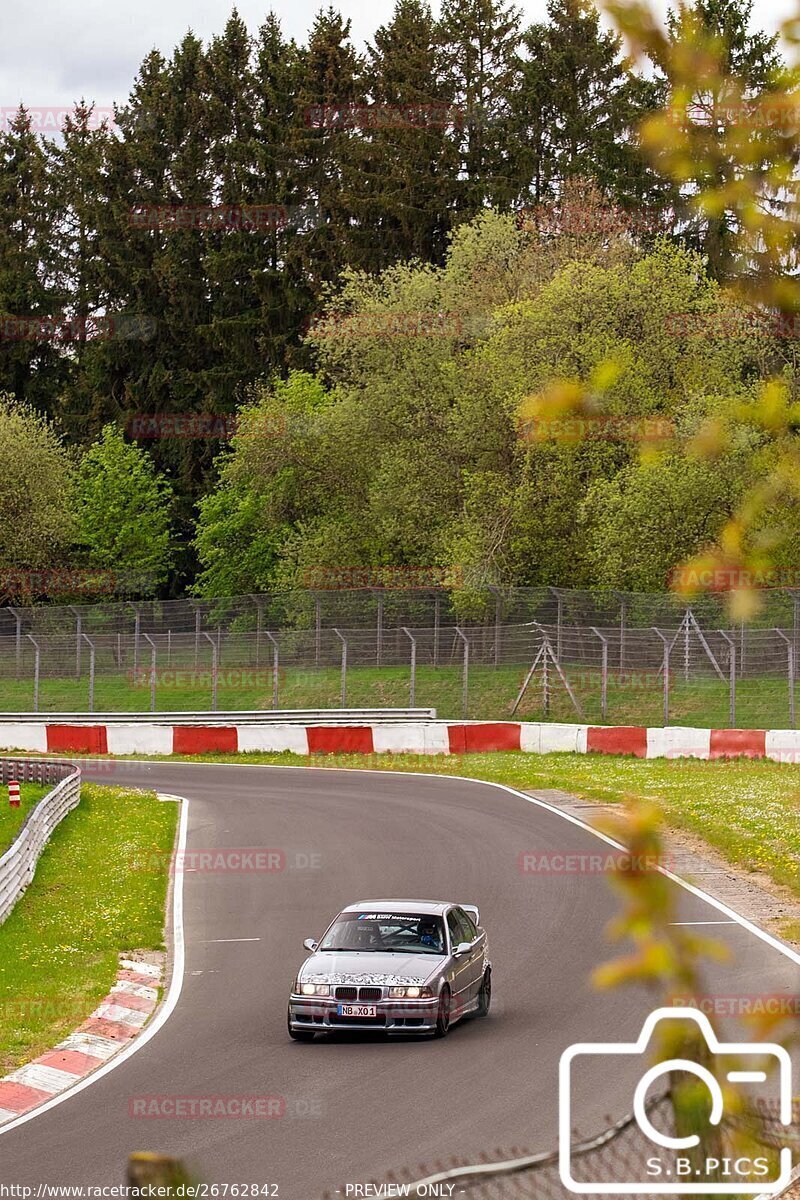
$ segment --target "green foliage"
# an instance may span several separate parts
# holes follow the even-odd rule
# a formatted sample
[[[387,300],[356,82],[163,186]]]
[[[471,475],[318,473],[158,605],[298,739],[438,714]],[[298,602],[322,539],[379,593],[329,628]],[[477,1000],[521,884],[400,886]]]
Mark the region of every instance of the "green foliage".
[[[125,441],[120,431],[111,425],[104,427],[100,438],[84,455],[79,466],[76,505],[78,539],[90,567],[117,572],[124,578],[131,577],[132,591],[150,595],[165,578],[171,561],[170,530],[171,493],[168,483],[156,473],[151,460],[145,451]]]
[[[71,458],[48,421],[25,405],[0,394],[0,566],[7,571],[31,569],[41,570],[65,563],[74,532],[74,470]]]

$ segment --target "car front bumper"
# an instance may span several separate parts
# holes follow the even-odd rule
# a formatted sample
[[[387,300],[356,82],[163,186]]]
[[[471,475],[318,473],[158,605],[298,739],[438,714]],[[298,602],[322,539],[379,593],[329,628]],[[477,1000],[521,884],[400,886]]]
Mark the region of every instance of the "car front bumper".
[[[438,1008],[438,998],[410,1000],[383,1000],[374,1002],[377,1014],[375,1018],[338,1017],[338,1007],[342,1002],[335,999],[309,998],[292,995],[289,1002],[289,1022],[292,1029],[300,1031],[325,1032],[340,1032],[350,1030],[362,1032],[384,1032],[388,1034],[410,1034],[431,1033],[435,1030]]]

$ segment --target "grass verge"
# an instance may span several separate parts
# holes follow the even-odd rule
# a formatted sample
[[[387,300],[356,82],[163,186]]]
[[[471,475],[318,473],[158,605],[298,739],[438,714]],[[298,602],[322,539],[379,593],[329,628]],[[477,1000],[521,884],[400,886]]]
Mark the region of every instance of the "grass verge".
[[[423,756],[410,754],[301,756],[287,753],[258,753],[174,756],[174,761],[220,762],[390,770],[458,775],[511,785],[523,791],[544,788],[560,789],[588,799],[617,804],[630,799],[649,800],[659,808],[667,824],[699,836],[739,868],[766,873],[774,882],[788,887],[800,898],[800,771],[796,766],[764,760],[639,759],[628,756],[585,755],[562,753],[538,755],[507,752],[451,756]]]
[[[155,794],[83,783],[81,804],[56,828],[39,861],[34,880],[0,930],[0,1076],[52,1047],[85,1019],[107,993],[115,978],[120,952],[136,949],[158,949],[163,946],[168,867],[140,873],[130,869],[134,860],[169,863],[178,815],[178,805],[157,801]]]

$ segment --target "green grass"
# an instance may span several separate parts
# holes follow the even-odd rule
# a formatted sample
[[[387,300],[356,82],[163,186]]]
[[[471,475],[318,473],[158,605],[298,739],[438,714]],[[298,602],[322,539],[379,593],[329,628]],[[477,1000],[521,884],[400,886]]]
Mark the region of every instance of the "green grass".
[[[762,872],[800,897],[800,770],[794,765],[762,760],[637,759],[629,756],[584,755],[562,753],[541,755],[497,752],[451,756],[391,755],[350,755],[304,756],[272,753],[186,756],[187,761],[244,763],[406,771],[458,775],[507,784],[524,791],[542,788],[560,789],[585,798],[615,804],[631,798],[650,800],[660,809],[667,824],[701,837],[735,865],[746,870]]]
[[[35,878],[0,930],[0,1076],[51,1047],[81,1024],[107,993],[116,975],[119,952],[163,947],[168,869],[144,872],[130,869],[134,860],[152,862],[154,853],[168,864],[174,841],[179,806],[157,800],[154,794],[83,783],[81,804],[58,825],[40,859]]]
[[[585,720],[593,723],[662,725],[663,721],[663,692],[656,672],[610,673],[605,722],[601,712],[600,678],[597,672],[568,667],[567,673]],[[671,681],[670,725],[729,726],[729,689],[716,676],[687,682],[674,670]],[[737,688],[736,725],[741,728],[785,728],[789,726],[789,692],[785,678],[768,676],[740,679]],[[527,669],[523,666],[471,666],[468,717],[507,720]],[[359,667],[349,669],[346,702],[349,707],[408,707],[410,700],[407,667]],[[327,708],[341,706],[339,668],[291,669],[279,672],[279,708]],[[219,710],[270,709],[273,701],[272,676],[270,670],[228,667],[223,662],[218,690]],[[417,673],[415,705],[436,708],[438,716],[451,719],[463,716],[461,667],[457,664],[437,668],[421,667]],[[156,692],[156,708],[163,711],[202,710],[211,708],[211,674],[194,676],[190,666],[183,675],[163,676]],[[137,685],[126,674],[98,674],[95,682],[94,711],[147,711],[150,706],[150,685]],[[520,719],[570,721],[580,719],[561,684],[553,675],[549,711],[545,713],[540,676],[531,685],[517,714]],[[42,712],[88,710],[88,679],[42,678],[38,705]],[[2,705],[5,711],[30,711],[33,702],[31,681],[4,680]]]
[[[14,840],[27,815],[52,787],[29,783],[25,783],[20,786],[20,808],[10,808],[8,801],[7,785],[0,785],[0,857]]]

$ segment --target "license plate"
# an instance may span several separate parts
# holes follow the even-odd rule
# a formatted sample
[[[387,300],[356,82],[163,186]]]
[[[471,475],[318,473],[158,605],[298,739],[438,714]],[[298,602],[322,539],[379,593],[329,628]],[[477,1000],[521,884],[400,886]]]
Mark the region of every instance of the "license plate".
[[[354,1018],[373,1018],[377,1016],[377,1010],[376,1005],[338,1004],[338,1016]]]

